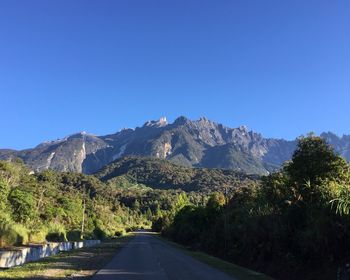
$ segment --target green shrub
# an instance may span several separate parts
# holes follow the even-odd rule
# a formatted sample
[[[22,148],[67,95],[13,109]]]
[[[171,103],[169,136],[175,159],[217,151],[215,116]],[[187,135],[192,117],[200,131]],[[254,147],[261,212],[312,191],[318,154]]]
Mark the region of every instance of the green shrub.
[[[67,234],[67,239],[70,241],[80,241],[81,239],[81,231],[79,230],[70,230],[72,231],[68,231]]]
[[[30,233],[29,238],[29,242],[34,243],[45,243],[46,241],[46,237],[48,233],[48,228],[44,226],[40,226],[42,227],[37,228]]]
[[[120,229],[116,231],[115,234],[116,237],[120,237],[125,235],[126,233],[125,229]]]
[[[3,247],[14,245],[16,244],[18,236],[16,232],[13,229],[10,224],[0,223],[0,248]]]
[[[19,245],[23,245],[28,243],[29,241],[29,233],[27,228],[21,224],[13,224],[11,227],[14,232],[16,233],[17,237],[16,244]]]
[[[46,240],[48,241],[55,242],[62,242],[67,241],[67,238],[66,231],[63,225],[59,224],[51,223],[48,228],[48,232],[46,236]]]
[[[0,247],[10,246],[17,245],[22,245],[27,244],[29,240],[28,237],[28,232],[27,228],[20,224],[14,224],[12,221],[3,219],[5,220],[0,220]]]
[[[100,227],[95,227],[94,232],[93,230],[94,235],[96,238],[101,240],[105,239],[110,235],[107,232]]]
[[[8,205],[7,206],[8,202],[7,199],[10,191],[10,187],[9,186],[5,181],[4,179],[0,177],[0,211],[4,211]]]
[[[24,223],[30,222],[30,221],[35,219],[35,200],[33,194],[25,190],[18,188],[14,188],[11,192],[9,196],[9,201],[11,205],[13,212],[12,214],[14,221]]]

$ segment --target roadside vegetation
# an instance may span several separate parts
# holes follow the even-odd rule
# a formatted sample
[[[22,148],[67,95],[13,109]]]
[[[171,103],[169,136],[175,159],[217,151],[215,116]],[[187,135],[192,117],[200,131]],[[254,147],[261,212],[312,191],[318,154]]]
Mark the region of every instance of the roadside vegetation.
[[[15,267],[7,270],[0,271],[0,279],[30,279],[34,280],[47,279],[77,279],[86,280],[91,278],[95,273],[106,265],[112,258],[133,236],[132,234],[127,234],[127,235],[113,239],[108,240],[95,247],[78,249],[68,252],[59,253],[58,255],[49,257],[35,262],[25,264],[19,267]]]
[[[267,176],[246,176],[238,172],[186,168],[158,160],[127,158],[113,163],[94,176],[71,173],[58,173],[50,170],[33,174],[21,161],[11,162],[0,161],[0,248],[51,241],[79,240],[92,238],[105,239],[123,235],[128,231],[138,228],[152,228],[166,237],[194,251],[202,251],[255,271],[260,271],[277,279],[292,280],[321,280],[336,279],[337,269],[350,261],[346,248],[350,248],[350,165],[319,137],[310,135],[299,139],[299,143],[291,161],[285,163],[282,169]]]
[[[174,247],[175,247],[183,252],[188,255],[221,271],[222,271],[235,278],[241,280],[273,280],[273,278],[263,274],[243,267],[221,259],[216,257],[197,250],[193,250],[189,247],[182,246],[182,245],[171,241],[165,238],[160,238],[165,242]]]
[[[134,182],[125,181],[118,185],[104,183],[94,176],[72,173],[61,173],[50,170],[39,173],[32,173],[21,161],[11,162],[0,161],[0,248],[37,243],[44,243],[48,241],[76,241],[84,239],[104,239],[122,235],[136,228],[151,228],[152,221],[164,216],[171,217],[185,205],[189,203],[196,205],[206,199],[203,194],[196,193],[187,194],[181,190],[156,190]]]
[[[180,210],[172,220],[171,225],[162,228],[163,234],[177,242],[196,250],[202,250],[238,264],[266,273],[279,279],[301,279],[305,280],[318,279],[337,279],[337,269],[349,260],[350,236],[350,221],[349,217],[350,197],[350,171],[348,163],[334,152],[320,137],[311,136],[301,139],[291,161],[286,163],[283,169],[262,179],[262,183],[254,188],[239,188],[232,196],[228,197],[221,193],[213,194],[205,206],[188,205]]]

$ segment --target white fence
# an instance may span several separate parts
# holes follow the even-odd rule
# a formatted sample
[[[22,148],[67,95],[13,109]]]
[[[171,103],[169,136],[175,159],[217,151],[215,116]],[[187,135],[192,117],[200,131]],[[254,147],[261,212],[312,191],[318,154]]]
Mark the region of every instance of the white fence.
[[[0,251],[0,268],[9,268],[15,266],[21,265],[28,262],[35,261],[39,259],[58,254],[59,252],[68,251],[75,249],[86,247],[91,247],[100,244],[101,240],[84,240],[86,241],[74,242],[56,242],[50,243],[43,245],[34,245],[32,246],[9,251]]]

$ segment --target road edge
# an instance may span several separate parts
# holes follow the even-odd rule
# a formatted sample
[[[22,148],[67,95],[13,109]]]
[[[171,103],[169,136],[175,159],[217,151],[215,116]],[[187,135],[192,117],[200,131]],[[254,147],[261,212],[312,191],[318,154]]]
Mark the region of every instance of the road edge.
[[[161,240],[169,245],[174,247],[178,249],[187,255],[192,257],[199,261],[219,270],[227,274],[240,280],[276,280],[271,277],[262,273],[254,271],[244,267],[235,264],[221,259],[205,253],[200,251],[192,251],[180,244],[170,240],[164,237],[159,234],[154,234],[153,236]]]

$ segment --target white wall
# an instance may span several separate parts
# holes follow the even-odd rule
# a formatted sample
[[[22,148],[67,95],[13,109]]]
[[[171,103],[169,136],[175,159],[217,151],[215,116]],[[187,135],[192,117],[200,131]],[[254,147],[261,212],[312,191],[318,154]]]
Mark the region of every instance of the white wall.
[[[86,247],[91,247],[101,243],[101,240],[84,240],[86,241],[74,242],[58,242],[50,243],[43,245],[34,245],[32,246],[9,251],[0,251],[0,268],[9,268],[15,266],[21,265],[27,262],[35,261],[42,258],[58,254],[59,252],[68,251],[75,249]]]

